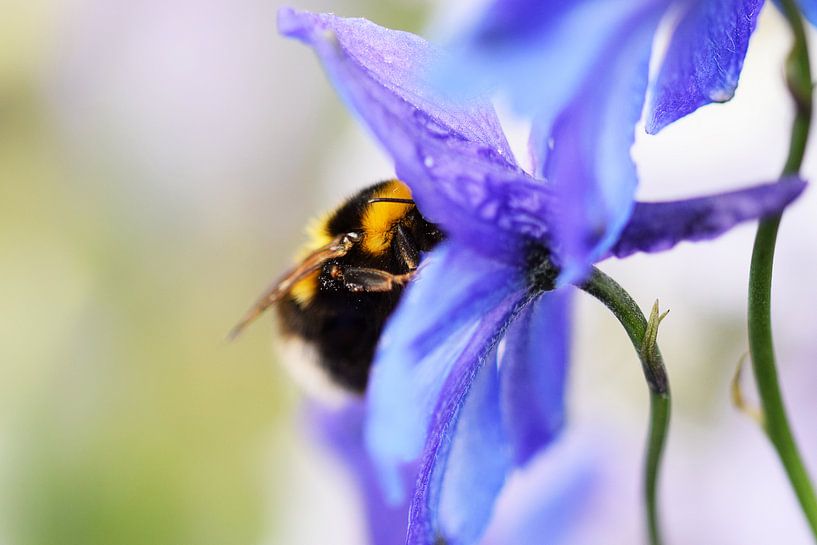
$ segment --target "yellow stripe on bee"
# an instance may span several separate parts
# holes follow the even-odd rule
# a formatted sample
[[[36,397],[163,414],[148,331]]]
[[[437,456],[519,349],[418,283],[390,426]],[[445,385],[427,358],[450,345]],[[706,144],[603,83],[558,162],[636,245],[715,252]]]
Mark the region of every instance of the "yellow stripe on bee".
[[[306,231],[308,239],[306,243],[300,248],[296,256],[296,261],[301,261],[317,250],[331,243],[334,238],[327,230],[328,220],[334,212],[330,212],[318,217],[312,219],[307,226]],[[313,273],[296,282],[290,289],[289,293],[292,298],[299,306],[303,307],[311,302],[318,290],[318,278],[321,270],[318,270]]]
[[[316,295],[318,288],[320,270],[317,270],[295,283],[291,288],[289,293],[291,297],[299,306],[303,307],[309,304]]]
[[[383,202],[368,204],[361,219],[361,228],[363,236],[361,243],[364,250],[376,256],[390,250],[394,225],[404,218],[411,204]],[[310,221],[306,230],[309,241],[299,250],[296,260],[301,261],[317,250],[331,243],[334,237],[327,229],[330,220],[338,211],[334,210]],[[320,269],[295,283],[288,292],[293,300],[302,307],[308,305],[314,298],[319,288]],[[398,180],[391,180],[369,198],[381,198],[412,199],[411,192],[407,185]]]
[[[333,211],[312,219],[306,227],[306,232],[308,239],[307,243],[299,251],[299,260],[303,259],[313,252],[324,247],[332,242],[334,237],[327,229],[329,220],[335,211]]]
[[[404,218],[407,212],[412,205],[408,204],[383,202],[384,203],[373,203],[368,206],[362,218],[362,226],[364,235],[362,243],[363,249],[369,253],[377,255],[389,250],[391,244],[394,225]],[[412,198],[411,192],[407,185],[398,180],[392,180],[370,198],[387,198],[408,199]]]

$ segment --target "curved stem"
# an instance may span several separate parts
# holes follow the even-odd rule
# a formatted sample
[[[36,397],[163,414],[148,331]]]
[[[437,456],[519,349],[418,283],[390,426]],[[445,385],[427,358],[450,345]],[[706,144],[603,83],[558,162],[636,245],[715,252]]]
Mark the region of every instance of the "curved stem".
[[[760,222],[755,240],[750,268],[748,310],[748,333],[752,364],[763,412],[766,433],[778,454],[813,533],[817,540],[817,497],[798,449],[789,424],[778,380],[773,342],[771,322],[771,288],[774,252],[781,215],[776,215]],[[786,63],[787,84],[795,106],[796,115],[792,127],[789,151],[783,172],[784,176],[797,173],[801,166],[809,134],[812,108],[812,82],[809,64],[809,56],[803,20],[794,0],[782,0],[781,5],[794,37],[794,43]]]
[[[659,314],[658,303],[654,305],[649,320],[646,319],[636,303],[624,289],[611,278],[594,267],[591,276],[580,288],[593,296],[610,309],[623,326],[638,354],[650,392],[649,432],[646,452],[644,489],[649,537],[651,545],[658,545],[662,543],[657,505],[657,487],[661,460],[666,441],[670,418],[670,392],[668,379],[661,354],[656,342],[659,323],[666,314]]]

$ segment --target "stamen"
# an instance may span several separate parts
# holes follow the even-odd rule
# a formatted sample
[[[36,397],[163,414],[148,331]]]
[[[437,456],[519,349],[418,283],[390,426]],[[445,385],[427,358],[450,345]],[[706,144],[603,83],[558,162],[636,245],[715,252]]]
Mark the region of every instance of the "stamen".
[[[561,271],[560,267],[555,264],[552,259],[550,250],[546,247],[539,243],[531,243],[527,251],[526,260],[526,267],[528,283],[532,291],[546,292],[555,289],[555,282]]]

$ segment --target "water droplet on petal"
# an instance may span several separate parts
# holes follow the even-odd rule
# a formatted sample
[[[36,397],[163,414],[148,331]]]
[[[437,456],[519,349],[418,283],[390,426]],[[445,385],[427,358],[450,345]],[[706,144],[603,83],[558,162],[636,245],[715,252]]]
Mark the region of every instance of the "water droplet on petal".
[[[426,156],[423,161],[424,165],[428,168],[430,168],[434,166],[434,161],[433,157],[429,156]]]

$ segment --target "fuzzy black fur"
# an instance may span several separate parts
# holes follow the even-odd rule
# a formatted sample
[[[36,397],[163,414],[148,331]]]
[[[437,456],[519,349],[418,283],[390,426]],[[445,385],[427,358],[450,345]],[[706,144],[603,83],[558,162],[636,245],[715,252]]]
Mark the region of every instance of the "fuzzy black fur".
[[[403,288],[399,286],[388,292],[351,291],[343,281],[331,272],[338,267],[372,268],[394,274],[409,273],[409,267],[396,246],[398,237],[392,237],[391,249],[376,255],[369,254],[356,244],[345,256],[325,262],[317,279],[318,285],[314,298],[302,307],[289,296],[279,301],[278,310],[284,334],[300,337],[317,348],[321,365],[327,370],[331,378],[342,387],[358,393],[364,393],[376,346],[386,321],[398,304]],[[385,181],[363,190],[335,211],[327,220],[327,230],[332,236],[362,231],[361,221],[366,210],[372,206],[393,206],[388,203],[371,203],[367,202],[389,181]],[[437,227],[424,219],[413,205],[392,228],[402,227],[415,254],[430,250],[444,237]]]

